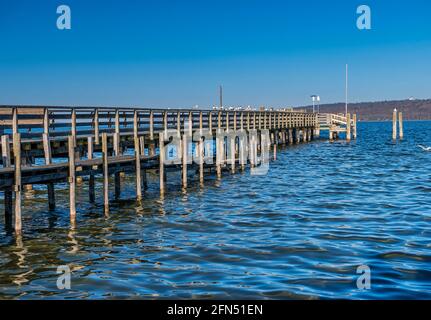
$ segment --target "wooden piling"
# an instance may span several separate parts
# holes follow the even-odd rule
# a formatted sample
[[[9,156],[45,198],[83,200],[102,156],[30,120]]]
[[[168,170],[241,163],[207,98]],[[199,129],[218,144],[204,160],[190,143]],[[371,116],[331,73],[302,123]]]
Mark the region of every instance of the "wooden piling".
[[[113,142],[114,156],[118,158],[121,154],[120,145],[120,129],[119,112],[117,108],[115,118],[115,132],[113,138]],[[114,181],[115,199],[119,199],[121,195],[121,181],[120,172],[116,171],[114,175]]]
[[[402,112],[399,112],[399,136],[400,140],[403,140],[404,135],[403,132],[403,116]]]
[[[71,118],[71,134],[73,139],[73,143],[74,149],[76,146],[76,136],[77,132],[76,121],[76,110],[74,109],[72,109]]]
[[[187,160],[188,154],[188,149],[187,134],[183,134],[182,139],[182,182],[183,188],[187,188],[187,168],[188,158]]]
[[[12,192],[12,188],[8,187],[10,188],[5,188],[4,193],[4,206],[5,226],[10,228],[12,225],[13,203],[12,197],[13,193]],[[10,151],[10,144],[8,135],[1,136],[2,155],[2,159],[3,167],[7,168],[11,166]]]
[[[293,135],[293,130],[294,129],[290,128],[288,130],[288,137],[289,143],[291,146],[294,142]]]
[[[109,178],[108,157],[108,144],[107,133],[102,133],[102,146],[103,168],[103,180],[104,202],[104,209],[106,215],[109,211]]]
[[[10,151],[10,145],[9,136],[7,135],[2,135],[1,137],[2,155],[2,159],[3,167],[9,167],[11,166]]]
[[[48,110],[46,107],[44,110],[44,118],[43,122],[44,128],[44,132],[42,136],[44,152],[45,164],[48,165],[52,163],[51,147],[50,143],[49,132],[49,117]],[[47,184],[48,204],[49,211],[50,210],[55,210],[55,194],[54,183],[51,182]]]
[[[352,126],[353,139],[357,139],[357,115],[355,114],[353,114],[353,128]]]
[[[134,138],[135,158],[136,179],[136,196],[139,202],[142,198],[142,189],[141,168],[141,159],[140,144],[139,139],[137,135],[135,135]]]
[[[76,171],[75,162],[75,156],[74,137],[72,136],[68,136],[68,146],[69,168],[69,178],[70,212],[70,218],[73,223],[76,219],[76,174],[75,169]]]
[[[249,136],[249,149],[250,167],[252,168],[256,165],[257,151],[256,136],[253,134]]]
[[[96,202],[95,201],[95,178],[93,173],[91,172],[89,176],[89,201],[92,203]],[[91,136],[87,138],[87,158],[90,160],[94,159],[93,158],[94,149],[93,144],[93,136],[92,138]]]
[[[231,164],[231,173],[233,174],[235,173],[236,155],[236,148],[235,144],[236,140],[235,136],[234,136],[229,139],[231,139],[230,142]]]
[[[221,166],[223,157],[222,154],[223,150],[221,133],[221,129],[216,131],[218,131],[216,138],[216,166],[217,178],[220,179],[221,177]]]
[[[394,109],[393,114],[393,122],[392,135],[392,139],[395,140],[397,139],[397,109]]]
[[[160,188],[160,194],[163,195],[165,190],[165,181],[164,176],[165,174],[164,169],[165,153],[164,138],[163,134],[159,134],[159,168]]]
[[[15,231],[18,235],[22,233],[21,208],[21,194],[22,190],[21,177],[21,137],[20,133],[16,132],[13,136],[14,163],[15,167],[15,185],[14,189],[15,193]]]
[[[100,144],[100,140],[99,125],[99,111],[96,107],[94,117],[94,128],[95,144],[98,145]]]
[[[198,152],[199,150],[199,170],[200,184],[202,185],[204,181],[204,142],[201,136],[199,139]]]

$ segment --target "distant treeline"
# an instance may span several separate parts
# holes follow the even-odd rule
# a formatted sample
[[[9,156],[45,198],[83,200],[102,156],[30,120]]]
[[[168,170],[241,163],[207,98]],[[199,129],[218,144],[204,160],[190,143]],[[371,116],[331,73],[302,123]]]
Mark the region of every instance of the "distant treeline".
[[[427,120],[431,119],[431,99],[425,100],[409,100],[391,101],[371,102],[353,103],[349,104],[348,109],[351,114],[356,113],[360,121],[375,121],[392,120],[392,113],[394,108],[403,112],[404,119],[409,120]],[[334,104],[326,104],[320,106],[320,112],[327,113],[345,113],[345,103],[336,103]],[[306,108],[308,112],[312,110],[312,106],[308,106],[306,107],[301,107],[302,109]]]

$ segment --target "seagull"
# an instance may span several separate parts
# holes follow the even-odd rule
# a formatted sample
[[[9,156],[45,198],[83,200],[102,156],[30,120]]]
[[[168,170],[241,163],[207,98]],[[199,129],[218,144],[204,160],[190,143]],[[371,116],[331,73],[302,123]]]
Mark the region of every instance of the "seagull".
[[[421,145],[418,145],[418,148],[419,146],[422,150],[430,152],[431,151],[431,147],[425,147]]]

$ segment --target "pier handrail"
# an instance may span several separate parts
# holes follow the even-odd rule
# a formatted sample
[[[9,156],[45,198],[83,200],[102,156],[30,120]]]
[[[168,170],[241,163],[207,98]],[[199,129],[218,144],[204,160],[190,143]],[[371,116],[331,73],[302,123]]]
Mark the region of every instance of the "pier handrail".
[[[313,113],[296,112],[276,110],[272,111],[237,110],[179,109],[166,109],[130,107],[105,107],[31,106],[0,106],[0,135],[7,134],[11,135],[15,132],[20,132],[23,140],[36,139],[42,139],[42,134],[49,134],[50,138],[65,137],[70,134],[77,136],[82,135],[93,135],[96,139],[103,133],[126,133],[133,132],[133,127],[135,115],[137,119],[138,132],[149,133],[154,140],[154,133],[167,129],[178,129],[183,132],[186,128],[197,129],[208,129],[213,130],[218,128],[231,129],[258,129],[285,128],[300,126],[311,127],[316,125],[317,119]]]

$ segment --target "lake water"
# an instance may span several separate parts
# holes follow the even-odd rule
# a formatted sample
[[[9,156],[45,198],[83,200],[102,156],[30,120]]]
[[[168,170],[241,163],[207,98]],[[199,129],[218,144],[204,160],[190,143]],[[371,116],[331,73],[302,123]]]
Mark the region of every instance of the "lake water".
[[[23,238],[18,239],[3,228],[3,203],[1,203],[0,258],[0,298],[40,299],[45,298],[136,298],[143,299],[166,298],[204,298],[303,299],[326,298],[385,299],[431,299],[431,152],[423,152],[417,144],[431,146],[431,122],[405,122],[405,141],[395,143],[391,141],[391,123],[359,123],[357,141],[330,143],[324,140],[281,149],[266,176],[251,176],[249,171],[232,175],[224,172],[222,180],[217,181],[213,175],[206,177],[204,186],[200,187],[196,175],[185,193],[181,190],[179,173],[168,174],[168,190],[162,200],[158,193],[157,177],[149,177],[149,188],[141,205],[134,201],[134,176],[125,177],[122,200],[112,203],[109,218],[103,215],[101,183],[98,182],[98,205],[88,205],[86,181],[79,190],[77,227],[72,229],[69,222],[67,185],[57,187],[57,211],[47,212],[46,191],[36,188],[24,195]],[[57,285],[57,266],[68,265],[72,269],[71,290],[58,290]],[[371,273],[371,289],[363,290],[357,288],[357,268],[361,265],[369,266]]]

